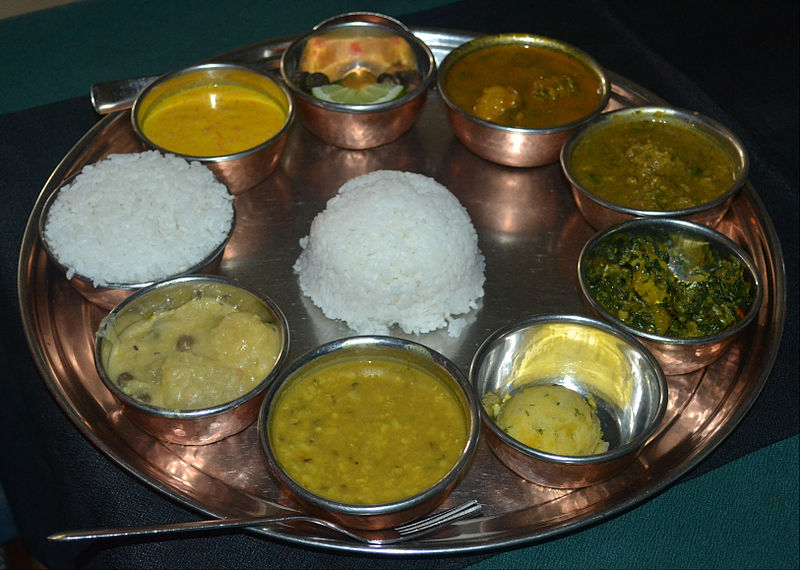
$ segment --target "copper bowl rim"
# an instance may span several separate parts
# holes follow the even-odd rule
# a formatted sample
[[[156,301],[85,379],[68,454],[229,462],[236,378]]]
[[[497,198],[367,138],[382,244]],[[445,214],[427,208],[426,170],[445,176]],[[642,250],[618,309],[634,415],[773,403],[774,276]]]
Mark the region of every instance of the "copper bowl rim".
[[[616,224],[597,233],[586,243],[580,252],[577,267],[579,286],[584,297],[602,318],[629,334],[657,344],[677,346],[698,346],[718,343],[738,334],[754,320],[759,311],[763,297],[763,285],[755,264],[752,259],[741,247],[728,237],[707,226],[686,220],[670,218],[634,218]],[[733,255],[744,265],[746,272],[750,277],[755,289],[752,302],[747,312],[739,322],[714,335],[688,338],[674,338],[641,331],[625,323],[610,313],[596,300],[589,290],[585,280],[585,268],[587,259],[599,244],[613,234],[629,231],[644,232],[654,229],[665,229],[668,228],[702,238]]]
[[[406,26],[398,20],[389,16],[372,12],[351,12],[329,18],[319,23],[310,31],[293,40],[282,54],[280,62],[280,73],[283,81],[293,96],[307,104],[329,111],[347,114],[368,114],[397,109],[416,99],[427,92],[435,78],[437,68],[435,58],[430,48]],[[420,85],[396,99],[382,103],[357,105],[336,103],[320,100],[296,86],[291,77],[290,60],[299,58],[298,52],[312,36],[327,30],[348,27],[376,27],[389,30],[403,38],[411,45],[416,57],[417,68],[424,72]],[[424,53],[424,58],[419,57],[419,53]]]
[[[293,98],[285,85],[269,75],[246,65],[229,63],[205,63],[182,68],[165,74],[157,78],[145,87],[137,96],[131,109],[131,122],[133,130],[139,139],[150,148],[159,150],[164,153],[175,155],[190,161],[195,161],[203,163],[221,163],[244,158],[262,151],[274,145],[285,135],[291,127],[295,114],[295,107]],[[150,140],[140,127],[138,118],[142,105],[153,90],[175,78],[192,73],[202,74],[212,72],[227,71],[236,71],[251,74],[267,80],[275,85],[285,97],[287,106],[287,116],[280,130],[269,138],[255,146],[238,152],[225,155],[211,156],[198,156],[179,153],[159,145]]]
[[[117,305],[101,322],[96,333],[93,351],[95,367],[104,385],[125,405],[141,413],[167,420],[180,420],[210,418],[224,414],[239,407],[264,392],[278,375],[287,357],[290,341],[290,334],[287,320],[281,309],[271,298],[240,282],[216,275],[193,275],[166,280],[137,291]],[[281,331],[283,341],[274,365],[267,375],[252,389],[233,400],[210,407],[185,410],[178,410],[145,404],[122,391],[108,376],[102,363],[101,350],[103,341],[102,330],[113,323],[114,319],[126,308],[149,294],[171,288],[194,284],[201,285],[205,283],[217,284],[234,288],[252,296],[262,303],[273,315]]]
[[[561,150],[560,161],[563,173],[573,188],[588,199],[607,209],[631,216],[640,217],[687,217],[710,210],[725,203],[741,190],[748,178],[750,164],[747,149],[739,137],[723,124],[711,118],[689,110],[672,107],[656,106],[645,106],[620,109],[601,114],[569,135]],[[730,145],[731,155],[736,157],[738,170],[731,186],[717,198],[699,205],[677,210],[647,210],[628,207],[607,200],[597,195],[579,183],[572,172],[572,154],[575,148],[587,134],[603,127],[611,121],[618,120],[648,120],[658,114],[663,122],[684,125],[701,130],[710,135],[725,141]]]
[[[607,463],[637,453],[656,432],[666,412],[668,401],[668,387],[664,373],[657,360],[644,344],[634,336],[607,323],[580,315],[544,314],[531,317],[496,330],[485,339],[474,354],[470,367],[469,376],[471,384],[475,385],[477,372],[485,352],[509,334],[535,325],[549,323],[567,323],[597,329],[614,336],[624,342],[641,355],[643,360],[656,377],[659,395],[657,410],[647,427],[628,442],[614,449],[601,454],[582,456],[573,456],[554,454],[528,446],[505,433],[491,418],[483,405],[479,406],[483,423],[502,443],[528,458],[554,464],[577,466],[588,466]]]
[[[611,94],[610,83],[603,69],[594,58],[582,50],[568,43],[541,35],[514,33],[506,33],[478,37],[459,46],[447,54],[439,66],[436,83],[438,92],[448,108],[472,122],[485,128],[515,134],[538,135],[554,134],[569,131],[587,123],[599,115],[607,105]],[[480,50],[498,45],[513,45],[516,44],[530,45],[563,53],[579,61],[597,76],[601,93],[601,98],[597,106],[584,116],[565,124],[544,128],[523,128],[502,125],[481,119],[463,109],[452,101],[445,88],[444,82],[450,67],[465,56]]]
[[[295,495],[303,502],[322,510],[350,517],[376,517],[405,511],[433,502],[436,497],[445,493],[464,476],[477,448],[480,435],[479,402],[471,384],[454,363],[433,349],[410,340],[378,335],[365,335],[339,339],[314,348],[298,358],[283,369],[276,381],[271,384],[263,401],[258,420],[259,438],[262,450],[272,473]],[[418,493],[400,500],[381,504],[358,504],[344,503],[323,497],[309,490],[298,483],[283,469],[274,454],[269,436],[269,424],[272,405],[283,387],[298,373],[321,358],[360,347],[406,353],[417,356],[442,370],[453,382],[453,387],[457,386],[464,399],[464,408],[468,421],[468,438],[459,458],[446,474],[433,485]]]

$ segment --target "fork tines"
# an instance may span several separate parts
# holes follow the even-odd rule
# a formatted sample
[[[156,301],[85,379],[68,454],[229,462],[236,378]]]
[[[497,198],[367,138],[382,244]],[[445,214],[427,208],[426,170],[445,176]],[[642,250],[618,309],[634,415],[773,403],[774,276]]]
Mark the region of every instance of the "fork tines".
[[[480,511],[482,506],[478,501],[473,499],[456,507],[449,509],[425,518],[396,527],[394,530],[401,534],[408,534],[418,532],[432,526],[436,526],[444,522],[451,521],[455,521]]]

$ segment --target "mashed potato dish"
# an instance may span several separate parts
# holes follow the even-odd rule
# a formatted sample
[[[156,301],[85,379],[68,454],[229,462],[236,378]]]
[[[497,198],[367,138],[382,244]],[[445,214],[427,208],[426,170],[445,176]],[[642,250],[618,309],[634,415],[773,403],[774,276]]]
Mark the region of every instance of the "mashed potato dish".
[[[477,234],[465,209],[451,192],[431,178],[415,173],[382,170],[357,177],[345,183],[312,222],[309,235],[300,240],[302,251],[294,266],[302,292],[330,318],[343,320],[359,334],[386,334],[395,323],[406,333],[420,334],[447,326],[451,336],[458,336],[465,320],[457,317],[477,307],[477,302],[483,295],[485,260],[478,247]]]
[[[484,406],[499,428],[518,441],[526,445],[548,453],[567,456],[582,456],[603,453],[608,449],[608,443],[604,441],[600,423],[596,413],[596,404],[591,396],[587,400],[576,392],[560,385],[548,384],[540,384],[526,387],[516,393],[507,395],[502,400],[494,393],[487,394],[483,400]]]

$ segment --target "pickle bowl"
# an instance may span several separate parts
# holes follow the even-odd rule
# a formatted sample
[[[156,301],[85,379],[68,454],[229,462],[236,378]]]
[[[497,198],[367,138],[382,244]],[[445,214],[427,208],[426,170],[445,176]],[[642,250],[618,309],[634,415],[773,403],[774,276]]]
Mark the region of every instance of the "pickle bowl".
[[[205,165],[235,194],[243,193],[268,178],[277,167],[283,154],[295,113],[294,101],[286,87],[276,78],[243,65],[226,63],[206,63],[179,69],[158,77],[139,93],[131,110],[131,121],[134,132],[147,148],[168,152]]]
[[[352,12],[329,18],[294,40],[283,53],[280,64],[281,77],[293,96],[300,121],[313,134],[322,140],[337,147],[354,150],[373,148],[394,141],[410,129],[419,117],[435,77],[436,63],[431,49],[398,20],[381,14],[366,12]],[[322,99],[314,95],[314,87],[308,81],[309,77],[322,79],[322,85],[349,85],[349,78],[355,78],[354,91],[360,91],[378,84],[395,85],[398,97],[366,103]],[[404,61],[405,68],[393,73],[397,61]],[[351,42],[362,47],[357,50],[350,50]]]
[[[482,158],[502,165],[514,167],[535,167],[557,162],[563,145],[569,134],[601,113],[608,104],[611,91],[609,82],[602,67],[589,55],[576,47],[556,39],[536,35],[508,33],[480,37],[465,43],[448,53],[439,65],[437,76],[437,89],[445,104],[447,116],[454,134],[470,151]],[[568,62],[574,73],[585,77],[591,88],[587,87],[582,90],[587,96],[588,103],[579,111],[555,118],[537,119],[536,126],[531,126],[501,117],[492,117],[476,111],[478,104],[491,89],[507,89],[494,74],[486,79],[487,84],[479,91],[473,86],[463,85],[464,95],[458,95],[459,88],[451,78],[460,75],[471,77],[476,71],[462,73],[457,69],[464,61],[482,56],[492,50],[521,47],[540,60],[555,58]],[[553,93],[550,111],[567,107],[558,100],[562,97],[561,87],[542,85],[540,91]],[[504,110],[506,115],[528,105],[525,100],[536,96],[523,93],[512,87],[514,97],[520,96],[522,106]],[[505,109],[510,104],[500,99],[490,105],[492,109]],[[551,75],[552,78],[572,76],[561,74]]]
[[[397,526],[424,516],[443,503],[468,470],[477,447],[480,430],[478,401],[467,379],[452,362],[434,350],[409,340],[380,336],[359,336],[339,339],[317,347],[290,363],[266,392],[258,422],[259,438],[270,473],[290,500],[305,511],[356,529],[379,530]],[[418,402],[433,394],[427,405],[411,406],[410,400]],[[344,392],[336,392],[334,386],[341,380]],[[334,433],[335,441],[325,438]]]
[[[763,286],[757,269],[751,258],[741,247],[726,236],[704,225],[685,220],[665,218],[635,218],[617,224],[599,232],[585,244],[580,254],[577,269],[579,285],[584,301],[591,314],[636,337],[648,347],[667,375],[688,374],[710,365],[722,356],[756,318],[762,304]],[[601,250],[607,245],[618,248],[616,240],[641,237],[655,240],[668,248],[670,259],[665,262],[665,268],[688,287],[697,289],[710,280],[703,272],[705,265],[721,260],[729,260],[741,269],[741,280],[750,293],[743,305],[730,309],[739,317],[720,330],[709,334],[700,333],[689,336],[666,335],[655,330],[645,330],[644,321],[634,323],[632,310],[628,317],[611,307],[605,306],[598,298],[598,285],[591,282],[589,266],[596,260],[604,263],[609,262]],[[717,294],[710,292],[704,298],[716,301],[715,312],[704,315],[703,319],[708,320],[712,314],[724,314],[720,299],[730,299],[731,293]],[[681,321],[693,322],[701,316],[682,308],[685,313],[679,316]],[[685,308],[690,306],[688,297],[679,304]],[[703,263],[697,262],[700,249],[709,253],[702,253]],[[660,278],[652,276],[654,283]],[[690,260],[688,265],[683,260]]]
[[[601,321],[578,315],[547,315],[533,316],[495,331],[487,337],[475,353],[470,366],[469,377],[482,401],[481,418],[488,445],[500,462],[525,480],[551,488],[576,489],[603,482],[615,476],[633,463],[640,451],[656,433],[666,412],[668,391],[665,377],[658,363],[642,343],[629,334]],[[593,435],[596,440],[588,453],[573,450],[573,439],[579,440],[571,406],[557,407],[558,413],[550,413],[547,408],[530,401],[523,404],[524,413],[512,419],[517,425],[510,430],[499,410],[508,405],[530,389],[550,391],[559,390],[573,401],[578,397],[594,410]],[[518,434],[534,433],[535,442]],[[537,444],[539,448],[523,443],[520,439]],[[562,410],[569,413],[569,417],[561,416]],[[575,407],[575,418],[580,410]]]
[[[576,206],[588,223],[596,230],[601,230],[620,222],[637,217],[651,218],[658,217],[683,219],[715,227],[725,215],[732,201],[745,184],[749,171],[749,155],[743,143],[730,129],[713,119],[689,110],[668,107],[648,106],[620,109],[602,114],[572,133],[563,146],[560,157],[562,170],[569,183]],[[590,146],[610,148],[602,137],[611,133],[613,128],[625,125],[631,126],[678,127],[703,138],[707,147],[716,147],[724,154],[731,165],[731,173],[727,182],[714,197],[695,204],[674,207],[656,208],[652,206],[624,204],[624,200],[610,199],[607,194],[616,189],[612,183],[603,191],[604,197],[588,186],[588,166],[583,169],[575,152],[582,150],[587,155]],[[652,164],[640,167],[640,174],[647,169],[666,178],[659,170],[669,163],[689,160],[689,152],[676,147],[670,150],[671,156],[665,159],[666,149],[658,149],[660,165]],[[610,165],[626,164],[635,153],[645,157],[645,152],[632,149],[627,152],[616,152],[614,160],[604,160],[610,171]],[[704,167],[709,162],[698,155],[697,163],[700,167],[686,166],[687,171]],[[645,181],[637,178],[637,192],[644,192]],[[626,186],[618,181],[615,186],[620,189]],[[620,174],[618,180],[628,179],[627,175]],[[654,175],[654,185],[660,184]],[[666,195],[669,190],[657,190]]]
[[[224,277],[195,275],[167,280],[137,291],[114,308],[100,323],[95,337],[94,352],[95,366],[102,382],[119,403],[125,415],[142,430],[160,440],[181,445],[208,445],[240,432],[256,421],[264,393],[285,362],[289,349],[290,335],[287,320],[280,308],[267,296],[241,283]],[[231,393],[218,386],[206,389],[203,384],[209,376],[203,371],[220,370],[223,362],[233,370],[228,376],[237,374],[243,370],[242,359],[236,360],[250,347],[249,359],[255,358],[254,351],[266,345],[254,341],[235,325],[218,332],[216,340],[205,341],[205,349],[197,350],[198,342],[192,343],[185,311],[181,317],[175,317],[190,301],[203,299],[208,300],[212,317],[214,307],[225,305],[248,316],[255,315],[274,338],[273,351],[260,353],[257,357],[265,359],[267,372],[237,391],[231,399],[225,398]],[[169,328],[180,322],[182,334],[177,339],[175,353],[191,354],[187,359],[169,361],[169,355],[139,383],[152,391],[143,393],[130,389],[136,377],[124,379],[125,374],[112,374],[113,358],[131,364],[131,350],[145,353],[145,348],[130,344],[131,334],[150,323],[160,315],[169,314],[172,321],[161,327],[158,337],[173,338]],[[181,398],[214,397],[214,403],[198,404],[204,400],[197,399],[179,408],[158,404],[149,394],[169,390],[170,386],[179,387]],[[219,342],[219,338],[227,339],[235,345],[230,350],[220,349],[211,355],[217,360],[209,360],[208,343]],[[209,312],[200,313],[200,319],[208,324]],[[172,347],[163,348],[165,355]],[[200,372],[195,374],[194,362]]]

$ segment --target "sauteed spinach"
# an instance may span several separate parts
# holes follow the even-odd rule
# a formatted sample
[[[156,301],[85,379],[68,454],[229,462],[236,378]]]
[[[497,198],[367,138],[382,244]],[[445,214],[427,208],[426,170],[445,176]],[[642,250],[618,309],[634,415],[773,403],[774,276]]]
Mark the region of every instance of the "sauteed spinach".
[[[663,236],[621,233],[612,235],[597,247],[586,263],[585,276],[588,287],[595,299],[610,313],[637,330],[673,338],[693,338],[713,335],[740,321],[753,300],[754,291],[751,282],[746,278],[744,264],[734,256],[724,257],[717,256],[708,242],[673,234]]]

